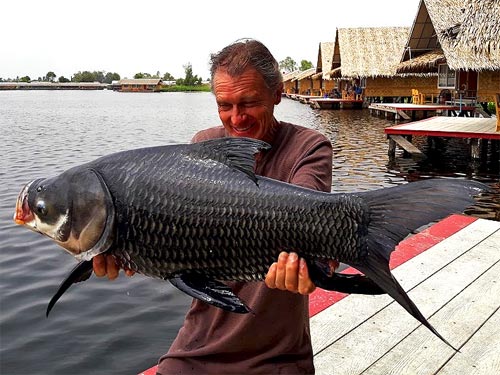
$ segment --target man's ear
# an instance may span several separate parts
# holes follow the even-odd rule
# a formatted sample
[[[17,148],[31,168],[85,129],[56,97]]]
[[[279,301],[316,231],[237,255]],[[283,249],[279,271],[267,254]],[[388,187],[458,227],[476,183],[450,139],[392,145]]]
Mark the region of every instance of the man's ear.
[[[283,89],[283,83],[281,83],[276,91],[275,95],[275,100],[274,104],[276,105],[280,103],[281,101]]]

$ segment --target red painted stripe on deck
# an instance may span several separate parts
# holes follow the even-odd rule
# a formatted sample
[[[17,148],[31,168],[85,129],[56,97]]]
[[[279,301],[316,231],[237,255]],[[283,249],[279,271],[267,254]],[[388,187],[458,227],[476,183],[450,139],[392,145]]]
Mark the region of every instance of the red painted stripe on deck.
[[[408,260],[421,253],[472,223],[477,219],[473,217],[461,215],[452,215],[435,224],[419,233],[404,240],[397,246],[395,251],[391,254],[390,269],[395,268]],[[326,291],[319,288],[310,296],[309,309],[310,318],[349,295],[343,293]],[[343,273],[358,273],[360,272],[352,268],[348,268]]]

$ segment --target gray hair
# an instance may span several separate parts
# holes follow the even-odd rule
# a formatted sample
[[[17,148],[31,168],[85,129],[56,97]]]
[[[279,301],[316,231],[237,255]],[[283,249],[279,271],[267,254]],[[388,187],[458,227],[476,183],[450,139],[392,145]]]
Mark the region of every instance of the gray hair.
[[[230,76],[235,77],[241,75],[247,68],[254,68],[263,78],[267,87],[272,91],[278,90],[283,81],[283,79],[279,68],[279,64],[265,45],[258,41],[253,39],[240,39],[225,47],[217,53],[211,55],[210,60],[210,66],[211,80],[213,83],[215,74],[220,69],[224,69]]]

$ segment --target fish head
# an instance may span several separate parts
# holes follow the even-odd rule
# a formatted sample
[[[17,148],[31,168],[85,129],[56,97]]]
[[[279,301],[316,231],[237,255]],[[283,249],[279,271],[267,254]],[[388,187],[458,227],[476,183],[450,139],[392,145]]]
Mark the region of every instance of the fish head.
[[[111,196],[102,178],[91,169],[73,169],[52,178],[34,180],[25,185],[17,199],[14,217],[15,222],[50,238],[78,259],[90,259],[95,255],[106,251],[110,244],[112,231],[110,227],[114,222],[114,211]]]

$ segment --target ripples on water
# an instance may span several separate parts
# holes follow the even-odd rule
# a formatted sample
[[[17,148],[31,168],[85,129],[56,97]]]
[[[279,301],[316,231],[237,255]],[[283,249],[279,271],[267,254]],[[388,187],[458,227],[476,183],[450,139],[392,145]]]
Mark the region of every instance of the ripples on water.
[[[136,373],[149,367],[168,349],[180,326],[190,299],[167,283],[137,276],[112,282],[93,278],[83,284],[72,287],[56,305],[49,319],[45,319],[45,310],[48,302],[60,282],[75,264],[75,260],[46,238],[14,225],[12,218],[16,197],[23,185],[33,178],[51,175],[108,153],[133,148],[188,141],[196,131],[219,123],[213,97],[211,93],[128,94],[105,91],[87,92],[16,91],[0,93],[0,178],[0,271],[2,276],[0,286],[0,372],[7,374],[43,373],[50,374],[83,374],[94,373],[113,374]],[[482,166],[457,162],[456,156],[465,154],[466,146],[462,141],[452,140],[453,146],[445,151],[436,150],[437,156],[423,163],[399,157],[393,162],[388,161],[386,139],[382,129],[392,124],[386,120],[370,116],[367,110],[319,111],[285,98],[276,110],[276,118],[318,129],[332,140],[334,152],[333,183],[332,192],[346,192],[368,190],[433,176],[479,179],[496,188],[496,194],[482,199],[469,213],[484,217],[499,217],[498,160]],[[415,139],[423,148],[427,147],[425,140]]]

